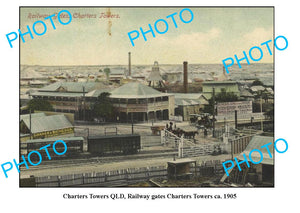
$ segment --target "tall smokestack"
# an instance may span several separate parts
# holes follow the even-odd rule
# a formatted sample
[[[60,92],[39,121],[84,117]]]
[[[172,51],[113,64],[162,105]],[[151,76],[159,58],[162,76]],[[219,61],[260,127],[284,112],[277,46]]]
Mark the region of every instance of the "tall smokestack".
[[[188,70],[187,66],[188,62],[184,61],[183,64],[184,74],[183,72],[184,76],[184,83],[183,81],[184,87],[184,93],[188,93]]]
[[[128,52],[128,61],[129,59],[128,66],[129,76],[131,76],[131,52]]]

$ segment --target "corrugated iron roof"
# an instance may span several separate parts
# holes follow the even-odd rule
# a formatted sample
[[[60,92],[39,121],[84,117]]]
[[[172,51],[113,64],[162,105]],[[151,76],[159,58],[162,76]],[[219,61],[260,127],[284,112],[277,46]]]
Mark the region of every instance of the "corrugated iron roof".
[[[82,91],[81,93],[63,92],[41,92],[37,91],[39,92],[35,92],[30,95],[35,96],[44,96],[59,97],[79,97],[83,96],[83,95]]]
[[[32,113],[31,116],[31,118],[42,117],[42,116],[46,116],[46,114],[42,112],[38,113]],[[29,119],[30,115],[30,114],[22,114],[24,115],[20,115],[20,121],[24,119]]]
[[[93,90],[89,92],[86,94],[85,93],[85,97],[98,97],[102,94],[100,93],[109,92],[113,89],[107,88],[103,89],[101,89]]]
[[[247,147],[246,148],[238,157],[239,160],[244,160],[243,153],[246,155],[248,160],[250,161],[249,157],[249,153],[254,149],[256,149],[260,150],[263,154],[263,159],[261,163],[263,164],[274,165],[274,148],[273,143],[274,139],[273,137],[261,136],[254,136],[250,141]],[[257,162],[259,161],[261,157],[259,153],[257,151],[253,151],[255,152],[252,152],[251,157],[253,161]],[[271,142],[273,144],[268,146],[268,147],[272,155],[272,157],[271,159],[266,148],[262,148],[260,147],[267,144]]]
[[[237,82],[235,81],[206,81],[201,83],[203,84],[201,85],[205,85],[218,84],[237,84]]]
[[[200,103],[200,101],[196,100],[182,99],[175,98],[175,105],[180,106],[184,106],[199,105]]]
[[[256,85],[258,86],[253,86],[252,85],[251,90],[256,92],[257,91],[264,91],[265,89],[265,87],[260,85]]]
[[[55,130],[69,128],[69,127],[73,127],[69,120],[63,115],[53,115],[49,116],[42,116],[32,117],[31,120],[31,131],[33,134],[36,133],[42,132]],[[28,116],[27,118],[24,118],[23,121],[29,130],[30,123],[30,120]]]
[[[174,161],[169,161],[166,163],[175,165],[179,164],[194,163],[196,163],[196,160],[185,158],[183,159],[177,159]]]
[[[169,96],[168,94],[164,93],[162,93],[152,88],[142,84],[136,82],[133,82],[125,84],[124,85],[118,88],[114,89],[111,93],[111,98],[149,98],[156,97]]]
[[[83,91],[83,86],[86,93],[87,92],[88,92],[101,87],[102,86],[101,83],[95,82],[58,82],[51,84],[40,89],[38,90],[42,92],[44,91],[51,92],[58,92],[58,89],[61,88],[65,90],[64,92],[75,92],[82,93]]]
[[[21,142],[24,143],[32,143],[47,142],[55,142],[57,140],[62,140],[66,142],[67,141],[81,140],[85,140],[84,139],[83,137],[50,137],[52,138],[36,139],[32,139],[25,142]]]
[[[202,93],[168,93],[175,96],[175,100],[176,98],[183,99],[199,99],[204,96],[203,95]]]

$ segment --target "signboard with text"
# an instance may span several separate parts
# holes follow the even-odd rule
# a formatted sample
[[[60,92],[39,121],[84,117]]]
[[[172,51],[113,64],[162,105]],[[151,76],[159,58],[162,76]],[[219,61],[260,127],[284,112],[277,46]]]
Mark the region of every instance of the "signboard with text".
[[[227,115],[234,114],[235,110],[237,110],[237,113],[240,114],[248,114],[252,113],[252,101],[240,101],[236,102],[226,102],[218,103],[217,106],[217,114],[218,116],[223,115]]]

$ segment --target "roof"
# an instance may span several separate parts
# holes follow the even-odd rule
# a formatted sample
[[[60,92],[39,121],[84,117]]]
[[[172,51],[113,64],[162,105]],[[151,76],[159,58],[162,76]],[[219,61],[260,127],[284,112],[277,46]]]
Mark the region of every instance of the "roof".
[[[262,148],[260,147],[271,142],[273,144],[268,146],[269,149],[272,154],[273,157],[274,155],[274,148],[273,143],[274,139],[273,137],[261,136],[254,136],[250,141],[246,148],[238,157],[239,160],[243,160],[244,159],[243,154],[244,152],[247,157],[247,158],[250,163],[249,155],[250,151],[251,151],[254,149],[259,149],[263,154],[263,159],[261,163],[263,164],[274,165],[274,157],[272,158],[271,159],[266,148]],[[251,157],[253,161],[258,162],[260,159],[261,158],[260,154],[256,151],[257,152],[252,152]]]
[[[252,85],[251,90],[255,92],[257,91],[261,91],[265,90],[265,87],[264,87],[260,85],[256,85],[258,86],[253,86]]]
[[[125,84],[118,88],[114,89],[111,93],[110,97],[113,98],[149,98],[156,97],[169,96],[169,94],[163,93],[160,92],[148,86],[135,82],[131,82],[126,84]]]
[[[198,100],[182,99],[175,98],[175,105],[180,106],[186,106],[195,105],[199,105],[200,103],[200,101]]]
[[[73,92],[82,93],[83,91],[83,86],[85,91],[85,92],[89,92],[102,86],[104,86],[100,83],[92,82],[58,82],[51,84],[40,89],[38,90],[41,92]]]
[[[73,126],[68,119],[67,119],[65,115],[52,115],[50,116],[40,116],[32,117],[31,120],[31,131],[33,134],[36,133],[42,132],[55,130],[68,128],[73,127]],[[28,116],[27,118],[24,118],[23,121],[29,130],[30,123],[30,120]]]
[[[138,134],[120,134],[116,135],[93,135],[88,137],[88,139],[108,139],[117,138],[132,137],[140,137],[140,135]],[[112,140],[107,140],[104,142],[110,143],[111,141]]]
[[[196,160],[195,160],[184,158],[180,159],[176,159],[175,161],[169,161],[166,163],[176,165],[181,164],[192,163],[196,163]]]
[[[110,71],[109,75],[125,75],[125,68],[119,67],[112,67],[114,68],[110,68]]]
[[[46,114],[42,112],[38,112],[40,113],[32,113],[31,115],[31,119],[38,117],[46,116]],[[24,115],[20,115],[20,121],[24,119],[29,119],[30,115],[31,114],[22,114]]]
[[[220,81],[224,81],[228,80],[228,76],[226,76],[224,72],[216,78],[218,79],[216,80]]]
[[[268,87],[268,88],[265,89],[269,92],[269,93],[274,94],[274,93],[273,89]]]
[[[243,97],[253,97],[255,96],[246,89],[241,89],[240,92],[240,96]]]
[[[50,137],[52,138],[36,139],[32,139],[25,142],[21,142],[24,143],[33,143],[48,142],[55,142],[57,140],[63,140],[64,142],[69,141],[80,140],[84,140],[84,138],[82,137]]]
[[[199,93],[170,93],[170,94],[175,96],[175,99],[199,99],[202,97],[204,98],[203,94]]]
[[[235,81],[206,81],[201,84],[206,85],[221,84],[237,84],[237,82]]]
[[[206,99],[203,95],[204,94],[198,93],[170,93],[168,94],[174,95],[175,99],[175,105],[180,106],[186,106],[193,105],[206,104],[208,103]]]
[[[105,89],[101,89],[93,90],[91,91],[86,94],[85,93],[85,97],[98,97],[102,94],[100,93],[109,92],[112,90],[108,88],[103,88]]]
[[[30,95],[33,96],[49,96],[64,97],[80,97],[84,95],[81,93],[76,93],[60,92],[41,92],[37,91],[39,92],[35,92]]]
[[[20,79],[36,79],[47,78],[45,77],[38,72],[36,71],[36,67],[32,66],[33,67],[29,66],[23,66],[20,73]]]

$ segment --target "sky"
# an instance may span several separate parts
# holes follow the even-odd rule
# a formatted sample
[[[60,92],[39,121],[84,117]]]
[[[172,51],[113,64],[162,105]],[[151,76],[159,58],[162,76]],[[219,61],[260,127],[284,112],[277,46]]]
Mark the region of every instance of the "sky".
[[[34,40],[28,34],[24,35],[25,43],[20,40],[20,50],[21,64],[34,65],[124,65],[128,64],[128,52],[131,52],[133,65],[147,65],[157,61],[161,64],[180,64],[184,61],[193,64],[221,64],[223,59],[236,56],[243,58],[243,50],[248,54],[250,47],[257,46],[262,48],[264,54],[261,63],[273,63],[273,57],[269,55],[265,46],[260,46],[264,41],[273,40],[273,7],[267,7],[217,7],[193,7],[189,8],[193,13],[193,20],[189,23],[185,23],[180,20],[179,13],[183,8],[176,7],[170,8],[160,8],[156,7],[148,8],[135,7],[109,8],[111,14],[115,16],[111,18],[100,17],[107,12],[108,8],[33,8],[21,7],[20,12],[20,31],[25,33],[27,24],[32,31],[33,23],[42,19],[48,28],[44,35],[38,36],[33,33]],[[56,29],[54,30],[50,21],[42,18],[59,12],[64,9],[68,10],[72,15],[72,21],[66,25],[61,25],[57,19],[53,19]],[[164,19],[168,24],[168,31],[163,34],[157,33],[154,28],[154,23],[159,19]],[[134,40],[135,46],[131,44],[128,33],[137,29],[140,33],[139,39]],[[141,34],[140,27],[145,31],[149,30],[150,23],[155,33],[155,39],[151,33],[146,34],[147,40],[146,42]],[[182,12],[182,18],[187,21],[191,19],[191,14],[187,11]],[[166,16],[177,12],[174,18],[178,25],[176,29],[172,20]],[[40,34],[44,29],[41,23],[37,23],[35,28]],[[157,26],[161,31],[165,30],[165,25],[161,21]],[[253,57],[259,58],[258,51],[253,51]],[[62,18],[62,22],[67,22],[69,18]]]

